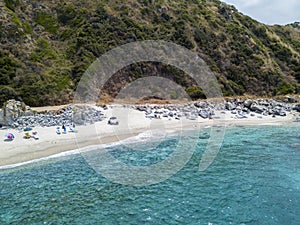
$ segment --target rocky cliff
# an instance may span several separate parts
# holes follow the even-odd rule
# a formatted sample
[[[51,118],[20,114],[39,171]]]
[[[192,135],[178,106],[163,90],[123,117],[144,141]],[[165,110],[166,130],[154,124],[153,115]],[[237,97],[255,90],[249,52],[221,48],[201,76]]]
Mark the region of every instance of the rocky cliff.
[[[11,98],[19,99],[32,106],[49,105],[65,103],[72,99],[77,83],[88,66],[98,57],[109,50],[122,44],[142,40],[164,40],[177,43],[199,54],[216,74],[225,96],[242,95],[247,94],[269,96],[300,92],[300,28],[299,23],[282,26],[268,26],[260,23],[238,12],[234,7],[217,0],[195,0],[191,1],[175,0],[129,0],[125,1],[85,0],[5,0],[0,2],[0,104]],[[199,88],[194,86],[193,80],[180,71],[172,67],[156,63],[144,63],[133,65],[118,72],[110,81],[105,90],[107,94],[113,96],[127,83],[144,76],[162,76],[172,79],[185,88],[192,98],[204,97],[202,92]]]

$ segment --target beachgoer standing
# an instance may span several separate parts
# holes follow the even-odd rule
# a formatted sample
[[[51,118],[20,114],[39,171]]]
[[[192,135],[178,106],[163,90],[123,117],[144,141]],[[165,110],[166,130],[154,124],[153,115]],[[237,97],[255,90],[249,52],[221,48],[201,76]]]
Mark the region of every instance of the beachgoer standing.
[[[63,123],[62,128],[64,133],[66,133],[66,128],[64,124]]]

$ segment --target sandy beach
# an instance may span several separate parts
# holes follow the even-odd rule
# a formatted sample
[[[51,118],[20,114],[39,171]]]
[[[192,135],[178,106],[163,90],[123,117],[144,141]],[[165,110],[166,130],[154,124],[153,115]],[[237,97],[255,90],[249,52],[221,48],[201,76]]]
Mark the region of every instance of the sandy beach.
[[[116,142],[132,137],[136,136],[144,132],[150,132],[150,135],[164,130],[164,135],[190,129],[198,129],[208,126],[219,125],[223,126],[242,125],[279,125],[293,122],[297,116],[290,113],[285,117],[279,117],[263,116],[258,114],[252,117],[242,119],[238,119],[229,112],[224,113],[217,112],[213,119],[203,119],[199,117],[195,120],[190,120],[183,118],[180,120],[160,118],[162,119],[152,119],[146,118],[145,113],[134,109],[130,107],[116,106],[110,106],[105,112],[106,119],[100,122],[83,126],[77,126],[75,129],[77,133],[69,132],[69,127],[67,133],[58,135],[56,132],[56,127],[35,127],[30,133],[34,131],[38,133],[39,139],[37,140],[31,138],[26,140],[24,137],[25,132],[11,129],[0,129],[0,136],[2,139],[0,143],[0,167],[27,162],[33,160],[48,157],[57,154],[74,150],[78,150],[88,146],[98,145]],[[119,121],[119,125],[108,125],[108,119],[112,116],[116,116]],[[8,133],[13,133],[15,138],[12,142],[4,141],[4,136]]]

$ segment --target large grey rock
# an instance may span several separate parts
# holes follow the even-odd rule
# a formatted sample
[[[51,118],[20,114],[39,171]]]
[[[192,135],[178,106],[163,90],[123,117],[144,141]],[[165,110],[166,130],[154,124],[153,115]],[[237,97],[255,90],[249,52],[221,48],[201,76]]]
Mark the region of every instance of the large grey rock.
[[[279,114],[279,116],[285,117],[287,115],[285,111],[281,111],[277,114]]]
[[[299,101],[295,98],[290,96],[286,96],[286,101],[289,103],[296,103]]]
[[[251,108],[249,107],[253,104],[253,100],[249,99],[248,99],[244,101],[244,106],[248,108]]]
[[[250,110],[254,112],[261,113],[266,110],[265,107],[262,106],[257,104],[253,104],[250,106]]]
[[[298,104],[294,106],[293,109],[294,110],[298,111],[299,113],[300,111],[300,104]]]
[[[259,102],[259,105],[266,106],[267,107],[271,104],[266,100],[260,99],[262,100],[257,101]]]
[[[205,119],[207,119],[209,116],[210,115],[209,112],[208,112],[205,110],[201,110],[198,114],[199,116]]]
[[[18,101],[14,100],[10,100],[5,103],[4,103],[2,112],[0,115],[0,121],[3,121],[3,125],[4,124],[8,126],[14,126],[17,119],[23,116],[28,116],[33,115],[33,113],[29,106],[26,106],[25,103]]]
[[[230,111],[236,109],[236,105],[235,104],[230,102],[226,102],[225,105],[225,109],[230,110]]]
[[[206,106],[208,106],[206,102],[198,102],[194,103],[194,105],[195,107],[204,109],[208,107]]]
[[[85,116],[84,112],[80,111],[76,111],[73,115],[73,120],[76,125],[81,125],[85,124],[86,117]]]

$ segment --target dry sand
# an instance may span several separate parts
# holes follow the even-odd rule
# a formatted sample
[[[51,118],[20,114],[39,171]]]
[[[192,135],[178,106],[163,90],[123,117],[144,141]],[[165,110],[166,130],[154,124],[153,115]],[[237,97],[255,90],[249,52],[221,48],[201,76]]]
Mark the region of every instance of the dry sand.
[[[188,129],[196,129],[207,126],[218,125],[222,125],[226,126],[233,125],[255,125],[259,124],[272,125],[279,125],[285,123],[289,123],[295,120],[295,115],[290,114],[286,117],[277,117],[275,118],[269,117],[258,118],[258,115],[244,119],[235,119],[229,111],[224,114],[217,112],[216,116],[222,117],[219,119],[204,119],[190,120],[184,119],[180,120],[156,119],[152,119],[146,118],[144,113],[135,110],[130,107],[126,108],[119,106],[114,106],[105,111],[106,119],[95,124],[76,127],[77,133],[56,134],[56,127],[37,127],[32,130],[38,132],[39,140],[29,139],[23,139],[25,132],[14,130],[0,130],[0,136],[2,139],[0,142],[0,167],[7,165],[16,164],[46,157],[60,153],[83,148],[88,146],[97,145],[115,142],[131,137],[135,136],[144,132],[149,132],[153,134],[163,130],[165,134],[177,132]],[[119,121],[119,125],[108,125],[108,118],[115,115]],[[10,142],[5,142],[4,139],[5,134],[10,132],[15,135],[15,139]]]

